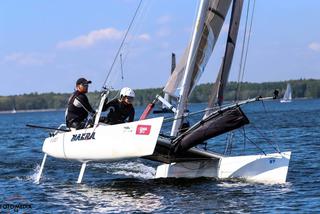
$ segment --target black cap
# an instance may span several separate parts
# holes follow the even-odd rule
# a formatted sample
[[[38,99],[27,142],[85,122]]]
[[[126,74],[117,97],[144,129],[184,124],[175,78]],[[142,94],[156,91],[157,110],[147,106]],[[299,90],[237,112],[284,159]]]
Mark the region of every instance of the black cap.
[[[80,78],[76,81],[76,85],[85,84],[90,84],[93,82],[84,78]]]

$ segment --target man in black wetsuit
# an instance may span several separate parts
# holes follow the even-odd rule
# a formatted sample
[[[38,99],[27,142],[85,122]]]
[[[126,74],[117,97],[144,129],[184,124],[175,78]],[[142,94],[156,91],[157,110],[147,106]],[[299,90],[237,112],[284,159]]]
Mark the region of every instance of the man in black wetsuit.
[[[88,114],[95,114],[95,111],[94,111],[89,103],[87,96],[85,95],[88,91],[88,87],[91,82],[92,81],[89,81],[84,78],[79,78],[76,83],[76,90],[71,96],[68,101],[68,104],[66,118],[66,123],[67,127],[72,128],[81,129],[85,127],[87,121],[86,121]]]
[[[104,111],[110,111],[104,121],[106,123],[111,125],[123,123],[128,122],[132,122],[134,119],[135,111],[133,106],[132,103],[135,96],[135,95],[134,91],[130,88],[126,87],[120,90],[120,99],[115,99],[104,105],[103,110]]]

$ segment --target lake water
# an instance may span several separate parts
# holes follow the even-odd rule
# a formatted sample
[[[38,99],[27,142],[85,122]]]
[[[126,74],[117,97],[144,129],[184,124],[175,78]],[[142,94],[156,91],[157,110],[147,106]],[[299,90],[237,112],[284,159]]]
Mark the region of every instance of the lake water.
[[[241,138],[242,129],[233,133],[239,139],[233,143],[233,153],[258,153],[261,149],[274,152],[271,145],[277,144],[282,151],[291,150],[292,155],[286,184],[276,185],[251,183],[236,179],[218,180],[205,178],[193,179],[153,179],[157,163],[141,159],[108,163],[89,163],[84,176],[83,184],[75,184],[80,168],[80,163],[60,160],[48,157],[41,182],[38,186],[35,181],[43,155],[41,151],[43,139],[48,136],[48,132],[40,129],[33,129],[25,127],[26,123],[55,127],[63,122],[64,111],[8,114],[0,114],[0,199],[1,213],[67,213],[150,213],[299,213],[320,213],[320,100],[296,100],[291,103],[281,104],[277,101],[249,104],[243,108],[251,122],[245,129],[248,137],[259,146],[260,150],[253,144]],[[225,141],[228,136],[224,135],[208,142],[208,148],[222,152],[225,150]],[[205,104],[192,104],[189,110],[197,110],[202,108]],[[138,117],[144,108],[137,108]],[[198,118],[190,118],[191,122]]]

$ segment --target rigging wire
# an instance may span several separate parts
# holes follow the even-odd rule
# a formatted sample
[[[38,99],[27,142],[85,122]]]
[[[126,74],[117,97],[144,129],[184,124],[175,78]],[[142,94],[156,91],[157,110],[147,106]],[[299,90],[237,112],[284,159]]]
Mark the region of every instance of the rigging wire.
[[[139,11],[136,15],[135,20],[132,25],[130,31],[121,49],[119,66],[116,67],[117,63],[114,64],[113,73],[112,71],[110,75],[107,83],[109,87],[113,85],[114,83],[119,81],[121,82],[120,86],[123,87],[124,85],[124,81],[123,81],[125,77],[123,72],[125,68],[126,62],[131,49],[132,49],[133,40],[140,37],[137,37],[138,33],[141,32],[142,25],[145,21],[148,13],[149,13],[150,9],[150,2],[152,1],[144,1],[141,5]],[[118,91],[114,96],[112,99],[114,99],[119,95],[120,91]]]
[[[253,5],[251,17],[250,25],[249,29],[248,38],[245,54],[246,54],[244,59],[243,72],[242,70],[241,82],[243,82],[244,75],[247,59],[248,54],[249,50],[249,46],[251,39],[250,41],[251,36],[251,32],[253,23],[253,19],[255,8],[255,0],[253,0]]]
[[[268,141],[268,139],[276,151],[280,153],[280,150],[278,144],[275,143],[266,137],[265,136],[263,133],[260,133],[261,136],[265,138],[266,141]],[[270,116],[270,112],[266,110],[268,109],[266,107],[263,100],[262,101],[262,105],[265,113]],[[273,131],[273,129],[271,130],[271,134],[274,140],[275,138],[276,140],[276,137]],[[254,126],[257,130],[259,132],[260,130],[256,127]]]
[[[140,0],[139,4],[136,10],[135,11],[134,15],[128,27],[124,36],[116,54],[109,70],[103,84],[102,88],[106,87],[106,83],[111,73],[117,59],[121,51],[125,41],[132,26],[136,17],[141,6],[143,0]]]
[[[124,81],[122,80],[121,73],[123,73],[124,72],[120,69],[124,70],[128,60],[127,59],[132,50],[133,46],[135,40],[141,40],[140,36],[139,38],[139,34],[141,31],[142,27],[145,22],[148,12],[149,14],[150,8],[150,2],[152,1],[144,1],[142,5],[140,7],[139,12],[135,18],[135,20],[131,28],[130,33],[127,37],[126,41],[123,45],[121,52],[122,62],[120,61],[119,66],[116,67],[116,64],[111,75],[110,76],[107,84],[109,85],[113,85],[113,83],[120,81],[121,83],[121,87],[125,86],[124,85]],[[123,76],[124,80],[125,76]]]
[[[281,153],[281,152],[278,147],[278,145],[277,145],[271,140],[267,137],[266,136],[263,132],[261,132],[259,128],[258,128],[253,124],[252,123],[253,128],[257,131],[258,135],[259,133],[260,135],[265,141],[271,145],[276,152]]]
[[[233,147],[234,133],[232,130],[227,136],[226,139],[226,144],[224,152],[224,155],[230,155],[232,151]]]
[[[131,44],[132,46],[132,41],[138,33],[139,32],[141,31],[142,25],[146,19],[147,16],[148,18],[148,14],[150,11],[150,2],[152,1],[146,1],[141,7],[140,11],[142,11],[137,15],[136,19],[137,21],[134,27],[132,27],[131,34],[132,35],[134,35],[128,38],[128,42],[126,42],[126,49],[127,49],[124,54],[123,58],[123,62],[125,62],[130,52]]]
[[[124,78],[123,71],[123,65],[122,54],[120,54],[120,60],[121,74],[121,80],[123,83]]]
[[[253,141],[247,136],[246,135],[246,139],[251,143],[256,146],[256,148],[260,150],[264,155],[266,155],[265,151],[260,147],[259,148],[258,144]]]
[[[238,101],[240,96],[241,81],[242,83],[243,81],[244,75],[247,58],[249,49],[249,45],[251,37],[251,33],[252,29],[253,21],[255,6],[255,0],[253,0],[253,2],[250,24],[248,32],[248,38],[246,39],[247,32],[248,26],[249,16],[251,0],[248,1],[246,17],[245,29],[243,39],[241,54],[239,71],[238,76],[238,80],[237,87],[235,95],[235,101]]]
[[[245,28],[242,44],[241,53],[240,62],[240,66],[238,75],[238,79],[237,88],[235,96],[235,101],[237,101],[239,99],[239,95],[238,94],[240,81],[241,75],[242,65],[243,61],[244,49],[246,40],[247,28],[249,13],[250,4],[250,0],[249,0],[247,6],[246,20],[245,24]]]

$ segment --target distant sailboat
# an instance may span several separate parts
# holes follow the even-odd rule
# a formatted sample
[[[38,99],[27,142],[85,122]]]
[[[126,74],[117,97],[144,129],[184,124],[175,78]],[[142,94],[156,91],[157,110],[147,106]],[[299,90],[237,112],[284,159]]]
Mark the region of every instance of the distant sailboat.
[[[16,109],[16,105],[15,98],[13,95],[12,102],[12,108],[11,113],[13,114],[17,113]]]
[[[292,100],[292,91],[290,83],[288,83],[287,86],[284,96],[280,101],[281,103],[285,103],[293,101]]]

